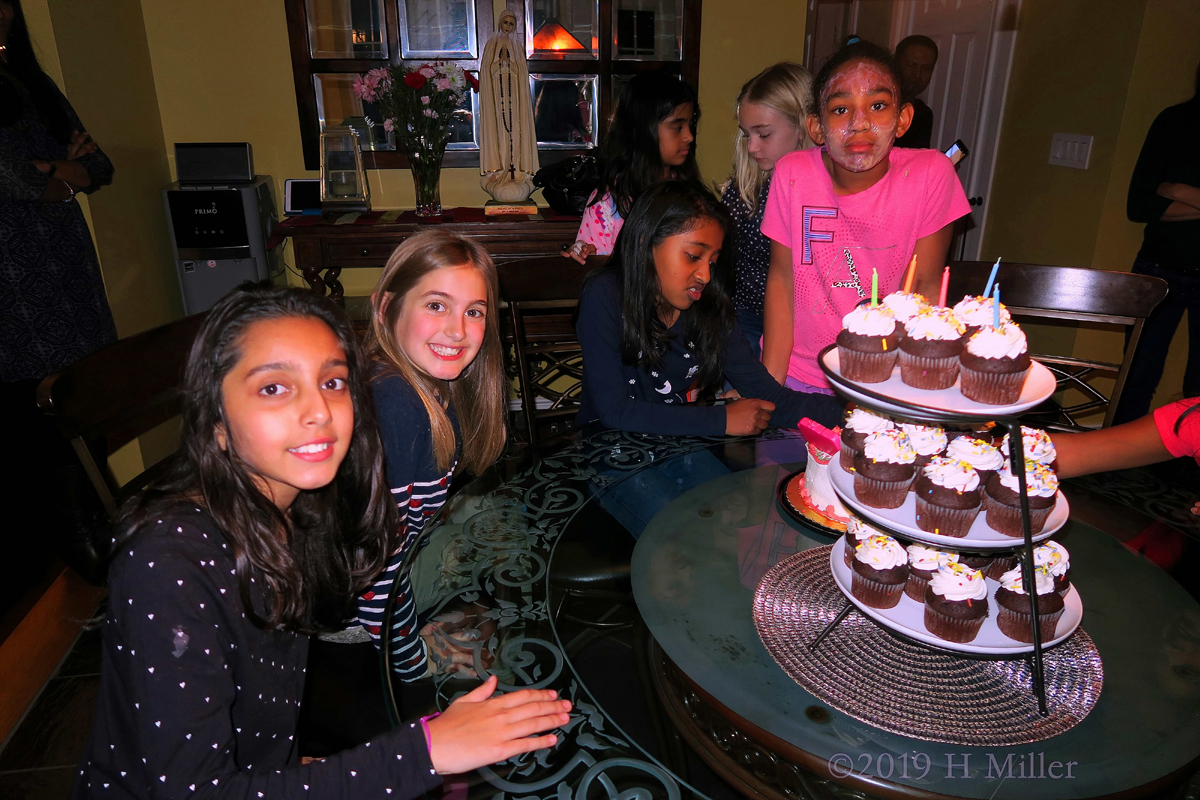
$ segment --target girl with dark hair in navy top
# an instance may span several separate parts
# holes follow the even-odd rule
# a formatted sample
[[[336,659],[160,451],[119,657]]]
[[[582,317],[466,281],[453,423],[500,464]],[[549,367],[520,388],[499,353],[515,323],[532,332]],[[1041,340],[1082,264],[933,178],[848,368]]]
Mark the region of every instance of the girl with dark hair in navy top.
[[[577,330],[584,356],[583,396],[578,419],[580,426],[598,422],[606,428],[671,435],[754,435],[769,426],[794,427],[807,416],[829,426],[836,425],[842,408],[832,396],[799,394],[778,385],[755,357],[737,325],[728,292],[727,264],[720,257],[729,221],[719,201],[703,188],[685,181],[665,181],[648,188],[634,204],[607,267],[588,279],[581,294]],[[699,406],[691,404],[702,389],[719,386],[723,375],[743,398],[722,406]]]

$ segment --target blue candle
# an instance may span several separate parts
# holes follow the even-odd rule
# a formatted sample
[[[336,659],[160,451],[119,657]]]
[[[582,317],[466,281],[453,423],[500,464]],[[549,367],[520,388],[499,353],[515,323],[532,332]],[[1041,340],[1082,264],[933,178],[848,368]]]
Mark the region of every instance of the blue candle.
[[[993,294],[994,327],[1000,327],[1000,288],[998,283],[994,285]]]
[[[1000,258],[998,257],[990,272],[983,294],[984,298],[992,293],[993,284],[997,275],[998,269],[1000,262]]]

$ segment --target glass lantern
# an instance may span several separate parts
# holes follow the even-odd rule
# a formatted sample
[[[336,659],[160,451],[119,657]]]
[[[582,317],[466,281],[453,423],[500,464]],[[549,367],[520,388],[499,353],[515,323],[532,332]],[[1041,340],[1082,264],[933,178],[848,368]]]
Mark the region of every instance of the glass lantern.
[[[366,212],[370,210],[370,190],[362,163],[358,137],[351,128],[344,126],[333,126],[325,129],[320,135],[321,179],[321,193],[322,209],[330,211],[359,211]]]

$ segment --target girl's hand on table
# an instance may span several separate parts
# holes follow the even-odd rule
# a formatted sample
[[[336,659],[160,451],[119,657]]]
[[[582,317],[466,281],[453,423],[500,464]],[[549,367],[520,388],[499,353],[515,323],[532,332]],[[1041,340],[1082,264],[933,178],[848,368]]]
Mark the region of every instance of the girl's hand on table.
[[[1200,501],[1197,501],[1190,510],[1192,514],[1200,516]]]
[[[746,435],[755,435],[761,432],[768,426],[771,415],[775,408],[775,404],[769,401],[752,398],[743,398],[726,405],[727,422],[726,427],[726,434],[731,436]]]
[[[573,246],[562,251],[562,254],[566,257],[572,258],[581,264],[586,264],[587,258],[597,252],[595,246],[587,242],[581,241],[576,241]]]
[[[439,716],[428,721],[431,763],[438,774],[459,774],[508,759],[516,755],[553,746],[558,742],[554,734],[534,735],[567,724],[571,702],[557,699],[557,692],[550,690],[522,690],[493,697],[499,679],[493,675],[479,687],[455,701]]]

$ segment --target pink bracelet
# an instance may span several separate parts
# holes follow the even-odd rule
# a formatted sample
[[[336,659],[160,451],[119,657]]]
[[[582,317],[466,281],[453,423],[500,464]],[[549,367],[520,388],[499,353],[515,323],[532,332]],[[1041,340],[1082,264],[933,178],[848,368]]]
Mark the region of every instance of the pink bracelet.
[[[441,713],[440,711],[420,718],[420,723],[424,732],[427,748],[431,753],[431,745],[432,747],[431,737],[428,725],[428,721],[437,718]]]

